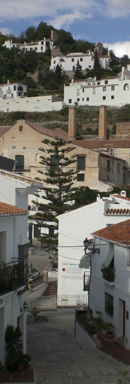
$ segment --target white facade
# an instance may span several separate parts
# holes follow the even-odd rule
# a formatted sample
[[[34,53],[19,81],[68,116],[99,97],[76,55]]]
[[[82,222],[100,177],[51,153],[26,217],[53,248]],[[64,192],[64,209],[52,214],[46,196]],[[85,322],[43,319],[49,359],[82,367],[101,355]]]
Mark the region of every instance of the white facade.
[[[19,83],[13,83],[11,84],[8,80],[7,84],[0,85],[0,101],[6,99],[16,99],[20,97],[25,97],[27,93],[27,85],[26,85]]]
[[[126,104],[130,104],[130,73],[129,69],[122,67],[122,74],[118,77],[108,77],[97,81],[96,78],[89,78],[85,80],[76,81],[72,81],[69,86],[64,86],[64,102],[66,105],[73,104],[77,104],[83,106],[99,106],[103,105],[110,106],[115,106],[120,107]]]
[[[109,198],[98,198],[98,201],[94,203],[77,209],[59,216],[58,218],[59,222],[59,226],[58,243],[59,247],[58,254],[58,282],[57,305],[60,306],[75,306],[79,304],[86,305],[88,304],[88,291],[84,291],[84,284],[85,274],[88,281],[90,273],[88,268],[79,268],[79,264],[84,254],[84,250],[83,241],[87,238],[91,238],[93,232],[108,225],[114,224],[126,220],[130,215],[130,203],[129,199],[114,195]],[[128,212],[117,212],[117,209],[128,209]],[[116,209],[115,214],[111,209]]]
[[[6,203],[17,206],[26,210],[28,209],[28,204],[32,203],[31,202],[31,199],[34,199],[34,194],[37,190],[37,189],[41,187],[42,184],[32,180],[29,178],[14,174],[11,172],[0,170],[0,201]]]
[[[35,42],[28,43],[24,42],[23,44],[21,43],[13,43],[12,40],[6,40],[2,46],[9,49],[15,48],[19,50],[27,52],[32,51],[34,51],[38,53],[45,53],[47,49],[48,44],[51,50],[52,48],[53,50],[53,42],[49,39],[43,38],[45,39]]]
[[[63,101],[53,101],[54,99],[52,95],[48,95],[48,96],[27,97],[23,97],[22,99],[21,97],[14,99],[16,98],[11,98],[5,99],[5,100],[1,98],[0,101],[0,111],[9,112],[21,111],[30,112],[41,112],[54,111],[58,111],[62,109],[64,104]]]
[[[17,265],[21,265],[19,259],[19,247],[24,247],[28,244],[27,233],[27,213],[22,214],[22,213],[19,214],[14,206],[14,212],[16,211],[18,213],[14,213],[9,214],[10,210],[10,205],[7,204],[7,214],[1,214],[0,219],[0,244],[1,249],[0,256],[0,269],[5,269],[5,273],[10,275],[9,270],[13,271],[14,265],[14,261]],[[4,362],[5,356],[5,342],[4,338],[6,329],[8,324],[15,326],[13,327],[19,326],[22,332],[23,344],[24,352],[26,352],[26,315],[23,308],[25,300],[26,300],[27,292],[25,289],[25,282],[18,284],[15,288],[3,289],[2,288],[0,279],[0,341],[0,360]]]
[[[89,304],[93,312],[93,316],[97,317],[96,311],[101,312],[101,316],[105,322],[111,322],[113,325],[114,336],[121,339],[124,344],[126,348],[130,349],[130,244],[128,238],[126,239],[125,238],[130,227],[130,220],[128,220],[123,223],[113,226],[112,230],[113,234],[117,234],[117,239],[119,239],[118,232],[120,235],[120,239],[121,240],[116,240],[116,236],[112,235],[112,239],[110,234],[106,234],[104,231],[99,231],[98,235],[94,234],[95,248],[100,248],[100,253],[93,253],[91,257],[91,272],[90,295],[90,302]],[[108,255],[110,255],[110,247],[113,248],[114,273],[114,277],[113,281],[109,281],[103,277],[103,274],[101,270],[103,265],[108,259]],[[109,228],[104,229],[109,231]],[[100,232],[104,232],[102,235]]]
[[[24,272],[27,273],[27,265],[28,245],[29,241],[27,236],[28,230],[28,212],[22,210],[28,210],[28,195],[34,193],[41,184],[34,181],[26,177],[26,178],[19,175],[16,175],[10,172],[0,170],[0,202],[0,212],[1,214],[1,204],[7,204],[7,213],[0,215],[0,267],[10,262],[9,266],[12,268],[14,261],[19,264],[19,257],[25,259],[24,268]],[[9,323],[15,327],[19,326],[22,332],[23,338],[23,344],[24,352],[26,352],[26,313],[24,310],[24,304],[27,296],[27,292],[25,289],[25,283],[15,289],[15,290],[10,289],[8,292],[1,292],[1,285],[0,289],[0,360],[4,362],[5,354],[5,344],[4,337],[6,328]],[[12,214],[11,212],[12,206],[14,206]],[[20,207],[20,213],[18,212]]]
[[[52,57],[51,62],[50,70],[55,70],[57,65],[59,65],[63,71],[75,71],[76,68],[78,63],[81,67],[81,70],[92,70],[94,67],[94,53],[90,51],[89,51],[86,53],[81,52],[75,53],[70,53],[65,56],[61,55],[63,56]],[[99,57],[99,62],[102,68],[107,69],[109,68],[110,60],[110,56],[108,55],[102,55],[100,56]]]

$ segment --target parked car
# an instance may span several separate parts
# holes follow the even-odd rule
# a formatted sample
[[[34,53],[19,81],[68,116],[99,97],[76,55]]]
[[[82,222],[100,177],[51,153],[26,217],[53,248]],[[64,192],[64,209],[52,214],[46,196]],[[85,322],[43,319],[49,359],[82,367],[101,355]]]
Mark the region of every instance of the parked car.
[[[28,277],[29,279],[33,279],[33,280],[39,277],[40,276],[40,272],[35,268],[32,268],[31,272]]]

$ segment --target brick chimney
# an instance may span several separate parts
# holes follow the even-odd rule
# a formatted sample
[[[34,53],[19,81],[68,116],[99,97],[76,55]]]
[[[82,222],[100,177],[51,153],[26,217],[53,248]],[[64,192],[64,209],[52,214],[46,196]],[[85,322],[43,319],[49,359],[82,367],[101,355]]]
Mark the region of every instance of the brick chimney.
[[[72,139],[76,138],[76,108],[73,104],[73,106],[69,106],[69,110],[68,123],[68,136],[71,140]]]
[[[107,111],[106,106],[101,106],[99,110],[99,135],[98,133],[99,138],[107,138]]]

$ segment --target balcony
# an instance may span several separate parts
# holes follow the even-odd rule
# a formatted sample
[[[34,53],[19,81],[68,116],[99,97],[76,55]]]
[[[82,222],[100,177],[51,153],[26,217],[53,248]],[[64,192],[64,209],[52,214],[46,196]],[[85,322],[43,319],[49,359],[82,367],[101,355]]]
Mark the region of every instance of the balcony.
[[[26,284],[26,281],[24,273],[24,261],[22,260],[18,261],[14,261],[6,264],[0,265],[0,295],[6,293],[10,291],[15,290],[25,284]]]
[[[114,282],[115,278],[115,272],[114,268],[108,267],[104,267],[106,266],[102,267],[101,272],[102,270],[103,279],[107,280],[109,282]]]

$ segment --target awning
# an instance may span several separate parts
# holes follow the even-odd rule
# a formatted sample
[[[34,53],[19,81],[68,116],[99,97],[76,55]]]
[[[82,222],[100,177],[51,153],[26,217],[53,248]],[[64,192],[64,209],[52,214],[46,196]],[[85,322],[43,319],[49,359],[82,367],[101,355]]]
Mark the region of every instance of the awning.
[[[115,245],[111,244],[109,246],[109,251],[106,258],[103,263],[104,268],[105,267],[108,267],[110,264],[114,256],[114,246]]]
[[[90,265],[90,259],[91,251],[86,255],[82,256],[82,257],[79,264],[79,268],[89,269]]]

